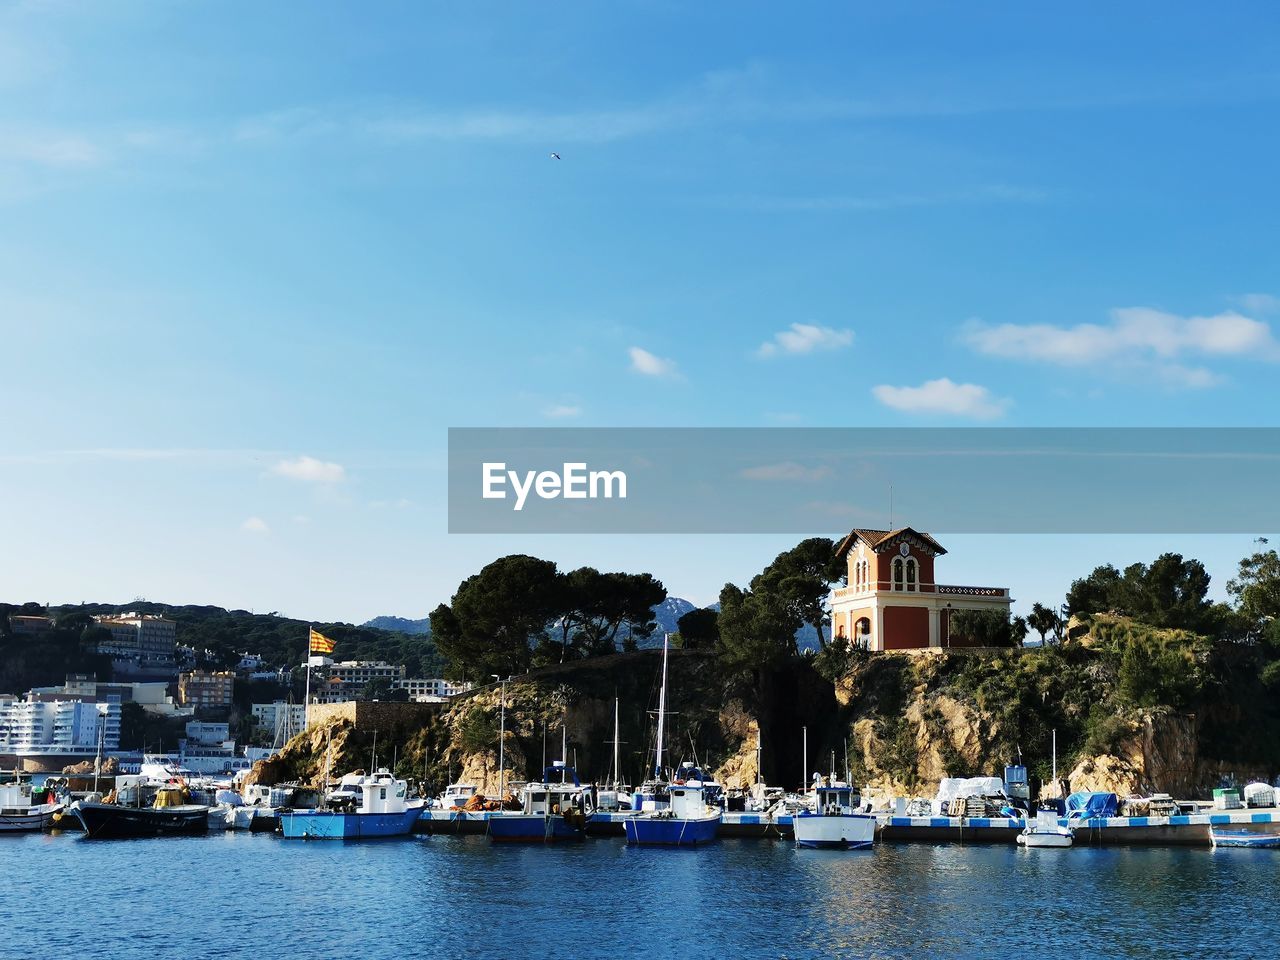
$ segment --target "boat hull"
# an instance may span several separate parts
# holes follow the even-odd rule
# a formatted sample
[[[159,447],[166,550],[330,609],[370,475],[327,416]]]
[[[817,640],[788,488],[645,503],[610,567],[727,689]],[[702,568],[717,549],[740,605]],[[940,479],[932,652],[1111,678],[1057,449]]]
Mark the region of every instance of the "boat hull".
[[[1015,840],[1019,845],[1029,848],[1067,848],[1073,846],[1073,837],[1070,833],[1047,832],[1034,832],[1030,833],[1019,833]]]
[[[158,809],[125,807],[113,804],[79,802],[71,806],[70,811],[80,823],[87,839],[115,839],[202,835],[208,831],[208,808],[196,805],[184,805]]]
[[[797,846],[808,848],[843,849],[864,849],[873,846],[877,821],[874,816],[857,814],[827,815],[802,815],[793,818],[793,830]]]
[[[571,819],[562,815],[553,815],[493,814],[488,821],[488,830],[491,840],[498,842],[556,842],[582,840],[585,834],[585,818],[579,817]]]
[[[36,806],[24,811],[0,811],[0,833],[11,832],[36,832],[49,828],[55,815],[65,809],[61,802]]]
[[[624,822],[627,843],[637,845],[688,846],[702,845],[716,840],[722,817],[718,814],[710,817],[688,818],[637,815],[627,818]]]
[[[279,817],[282,835],[287,839],[312,839],[353,840],[392,837],[408,835],[421,812],[421,807],[413,807],[404,811],[392,813],[343,813],[328,811],[304,811],[282,812]]]

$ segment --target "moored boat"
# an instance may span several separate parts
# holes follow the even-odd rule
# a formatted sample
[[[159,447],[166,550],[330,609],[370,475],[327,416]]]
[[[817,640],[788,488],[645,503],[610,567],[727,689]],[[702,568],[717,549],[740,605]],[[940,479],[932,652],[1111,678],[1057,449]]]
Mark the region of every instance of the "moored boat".
[[[395,778],[384,768],[380,768],[376,773],[364,779],[360,786],[362,796],[359,806],[350,811],[312,810],[281,811],[279,815],[282,835],[288,839],[326,839],[349,840],[404,836],[410,833],[423,808],[422,800],[407,800],[407,782]]]
[[[640,812],[624,819],[624,827],[627,843],[639,845],[696,846],[716,840],[723,813],[705,802],[705,786],[689,784],[677,785],[673,783],[670,788],[670,806],[664,809]]]
[[[587,819],[592,812],[588,793],[583,789],[575,769],[561,761],[556,761],[544,770],[542,781],[526,783],[521,793],[521,809],[517,811],[493,811],[488,818],[488,832],[493,841],[551,842],[584,838]]]
[[[667,804],[655,810],[645,800],[635,806],[639,811],[623,820],[627,843],[639,845],[694,846],[705,844],[716,839],[722,818],[722,810],[708,805],[706,796],[710,790],[719,795],[720,785],[708,779],[693,764],[682,764],[678,776],[671,778],[667,792]],[[664,637],[662,669],[662,682],[660,687],[654,773],[656,782],[664,782],[663,755],[669,637]]]
[[[43,788],[33,788],[30,783],[14,782],[0,785],[0,832],[27,832],[40,831],[50,826],[55,816],[64,809],[64,804],[57,799],[51,790]]]
[[[1060,824],[1056,810],[1038,810],[1034,819],[1029,819],[1024,828],[1015,839],[1017,844],[1029,848],[1065,848],[1073,846],[1073,831],[1068,827]]]
[[[81,823],[86,839],[110,839],[143,838],[206,834],[208,829],[208,806],[186,802],[190,798],[182,785],[167,785],[156,790],[152,804],[143,804],[146,784],[134,783],[132,795],[137,802],[133,804],[113,802],[121,795],[115,791],[102,801],[79,800],[71,804],[68,811]]]
[[[812,848],[858,849],[871,847],[874,841],[877,820],[874,814],[860,812],[860,799],[849,784],[829,778],[826,783],[815,786],[815,810],[800,810],[793,818],[794,837],[798,846]]]
[[[1213,847],[1251,848],[1268,849],[1280,849],[1280,833],[1271,832],[1267,833],[1253,831],[1246,829],[1226,829],[1213,825],[1210,829],[1210,840]]]

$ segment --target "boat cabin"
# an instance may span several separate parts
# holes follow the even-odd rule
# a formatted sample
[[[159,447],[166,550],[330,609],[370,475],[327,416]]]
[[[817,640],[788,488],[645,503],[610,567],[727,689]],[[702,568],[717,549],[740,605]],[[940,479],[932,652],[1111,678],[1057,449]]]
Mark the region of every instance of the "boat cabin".
[[[541,816],[554,816],[574,810],[582,811],[585,804],[585,795],[575,769],[566,765],[563,761],[557,761],[544,769],[542,780],[525,783],[522,792],[522,809],[525,814]]]
[[[861,802],[860,796],[853,788],[846,784],[835,784],[816,787],[816,812],[821,815],[838,815],[854,812]]]
[[[403,813],[407,808],[407,782],[394,778],[386,768],[380,768],[375,774],[366,778],[360,785],[362,800],[358,813]]]

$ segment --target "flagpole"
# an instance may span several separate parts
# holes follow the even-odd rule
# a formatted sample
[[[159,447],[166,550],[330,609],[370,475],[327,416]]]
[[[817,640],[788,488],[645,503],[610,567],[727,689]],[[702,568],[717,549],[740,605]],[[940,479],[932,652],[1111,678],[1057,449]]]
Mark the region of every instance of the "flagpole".
[[[306,670],[306,677],[304,699],[304,730],[309,729],[309,689],[311,672],[310,653],[312,627],[309,623],[306,647],[306,656],[305,660]]]

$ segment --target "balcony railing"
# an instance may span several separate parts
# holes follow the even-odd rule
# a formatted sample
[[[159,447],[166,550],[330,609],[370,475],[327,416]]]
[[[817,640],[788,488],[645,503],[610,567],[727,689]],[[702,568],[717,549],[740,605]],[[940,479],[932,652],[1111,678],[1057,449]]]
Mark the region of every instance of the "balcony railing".
[[[955,585],[946,585],[938,584],[935,591],[940,594],[968,596],[995,597],[1001,598],[1009,596],[1009,588],[986,587]]]

